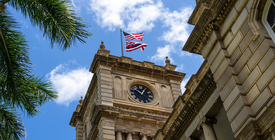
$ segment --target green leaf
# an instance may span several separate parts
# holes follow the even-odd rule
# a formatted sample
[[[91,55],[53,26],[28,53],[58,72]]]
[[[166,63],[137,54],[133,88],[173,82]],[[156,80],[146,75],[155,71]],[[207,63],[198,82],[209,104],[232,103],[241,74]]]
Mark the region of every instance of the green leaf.
[[[39,27],[42,32],[43,30],[43,35],[51,41],[51,48],[55,43],[58,44],[60,49],[65,50],[69,48],[75,43],[76,39],[82,43],[87,43],[84,39],[93,35],[84,29],[90,27],[87,25],[82,23],[82,19],[76,15],[75,11],[68,9],[71,7],[68,7],[69,3],[63,0],[9,0],[11,5],[18,10],[21,10],[21,13],[26,17],[28,16],[33,24],[34,25]]]
[[[28,50],[25,37],[22,32],[15,30],[19,28],[17,24],[11,17],[8,13],[4,14],[0,13],[0,78],[0,112],[11,107],[14,111],[5,111],[10,113],[11,117],[18,117],[15,111],[15,108],[19,108],[23,111],[26,111],[28,116],[35,116],[41,111],[36,108],[46,102],[53,100],[57,98],[56,92],[52,88],[52,84],[49,82],[43,80],[43,78],[36,77],[31,71],[32,69],[31,64],[29,57]],[[14,134],[19,132],[9,128],[15,128],[13,123],[7,123],[7,119],[5,119],[5,112],[0,115],[0,122],[3,128],[0,137],[3,137],[3,139],[17,139],[17,136],[20,137],[24,135]],[[3,132],[9,136],[9,137],[4,136]]]

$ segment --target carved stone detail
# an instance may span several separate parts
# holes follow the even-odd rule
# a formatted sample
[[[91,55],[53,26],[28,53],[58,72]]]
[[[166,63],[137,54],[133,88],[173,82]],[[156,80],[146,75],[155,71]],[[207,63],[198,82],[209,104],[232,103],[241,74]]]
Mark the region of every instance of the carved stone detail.
[[[115,76],[114,81],[114,90],[115,98],[117,98],[124,99],[123,86],[122,82],[122,78],[118,76]]]

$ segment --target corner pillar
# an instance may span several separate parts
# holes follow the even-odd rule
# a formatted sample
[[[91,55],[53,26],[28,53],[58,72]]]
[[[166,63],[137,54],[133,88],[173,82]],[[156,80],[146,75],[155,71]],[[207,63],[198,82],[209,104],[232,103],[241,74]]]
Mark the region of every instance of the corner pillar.
[[[201,121],[199,128],[201,127],[203,129],[204,137],[205,135],[205,140],[217,140],[213,126],[213,124],[216,124],[217,122],[218,121],[214,118],[210,118],[204,117],[203,118]]]

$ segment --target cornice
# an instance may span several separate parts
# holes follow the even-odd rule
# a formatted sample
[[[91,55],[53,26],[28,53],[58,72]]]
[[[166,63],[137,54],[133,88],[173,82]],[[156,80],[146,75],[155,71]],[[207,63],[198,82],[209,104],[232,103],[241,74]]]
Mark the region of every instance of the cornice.
[[[122,107],[118,107],[103,105],[102,105],[99,104],[94,107],[93,112],[94,112],[90,120],[93,125],[88,135],[88,139],[91,140],[96,137],[97,131],[98,131],[97,126],[100,120],[100,118],[105,117],[107,117],[114,120],[120,119],[124,121],[130,121],[135,122],[140,124],[151,125],[157,128],[161,127],[163,126],[165,121],[167,120],[168,116],[160,113],[147,111],[145,110],[141,110],[130,108]]]
[[[150,63],[145,61],[143,62],[134,61],[134,60],[124,57],[119,57],[113,56],[111,55],[107,56],[96,54],[90,68],[90,72],[95,73],[99,65],[101,65],[108,66],[112,68],[112,70],[116,70],[130,73],[141,74],[146,74],[150,77],[152,77],[160,79],[168,79],[177,80],[181,82],[185,76],[187,74],[180,72],[174,71],[162,66],[154,65],[154,63]],[[170,65],[175,67],[175,65],[170,64]]]
[[[205,9],[209,9],[213,0],[199,0],[199,1],[196,5],[196,6],[193,11],[187,23],[192,24],[190,25],[195,25],[197,23],[198,19],[201,15]]]
[[[155,113],[148,112],[145,110],[139,110],[130,108],[116,107],[104,105],[96,105],[93,112],[94,112],[93,115],[90,120],[93,125],[88,135],[88,140],[93,140],[96,136],[98,132],[98,131],[97,127],[102,117],[107,117],[108,119],[117,120],[129,121],[134,122],[140,124],[149,125],[154,126],[151,128],[161,128],[164,124],[168,117],[169,116]]]
[[[76,122],[76,120],[81,118],[81,115],[80,117],[79,112],[74,111],[70,121],[69,124],[71,126],[75,127],[76,125],[77,120]]]
[[[125,119],[135,120],[136,121],[141,119],[144,120],[155,122],[155,125],[157,121],[160,122],[165,122],[168,117],[168,115],[160,113],[147,111],[146,110],[142,110],[130,108],[124,107],[118,107],[102,105],[98,105],[95,107],[97,107],[101,116],[106,116],[110,117],[109,115],[113,116],[114,118],[118,117],[122,119],[125,117]]]
[[[172,111],[172,109],[165,108],[156,106],[148,105],[144,103],[135,103],[127,101],[115,99],[113,99],[113,102],[114,106],[121,108],[122,110],[125,109],[127,110],[128,109],[132,110],[136,112],[138,111],[145,112],[153,114],[157,114],[159,116],[164,116],[168,117]]]
[[[205,43],[206,43],[214,29],[219,29],[220,25],[223,23],[233,6],[236,0],[214,0],[211,5],[210,9],[204,9],[204,10],[199,19],[188,39],[184,46],[182,50],[187,51],[191,53],[200,54],[201,56],[201,52]]]
[[[215,88],[216,88],[216,84],[215,83],[211,72],[210,69],[209,69],[197,87],[191,95],[189,99],[185,104],[183,108],[178,115],[170,127],[168,125],[169,119],[170,121],[172,115],[170,115],[163,128],[156,133],[163,133],[164,135],[164,140],[170,140],[177,139],[181,136],[191,123],[197,114],[210,96]],[[168,131],[164,132],[165,127],[169,127]],[[178,97],[183,99],[183,96]]]

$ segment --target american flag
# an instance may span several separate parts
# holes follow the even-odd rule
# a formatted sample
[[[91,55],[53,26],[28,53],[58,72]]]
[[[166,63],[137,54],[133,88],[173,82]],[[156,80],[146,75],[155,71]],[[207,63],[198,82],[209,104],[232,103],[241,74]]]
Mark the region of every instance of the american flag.
[[[130,41],[126,41],[126,52],[130,52],[139,48],[141,48],[142,51],[144,51],[144,47],[148,46],[146,45],[148,44],[145,44],[137,42]]]
[[[125,37],[125,41],[134,40],[132,39],[137,39],[139,41],[143,41],[143,38],[144,34],[142,33],[130,33],[132,34],[123,31],[124,37]]]

